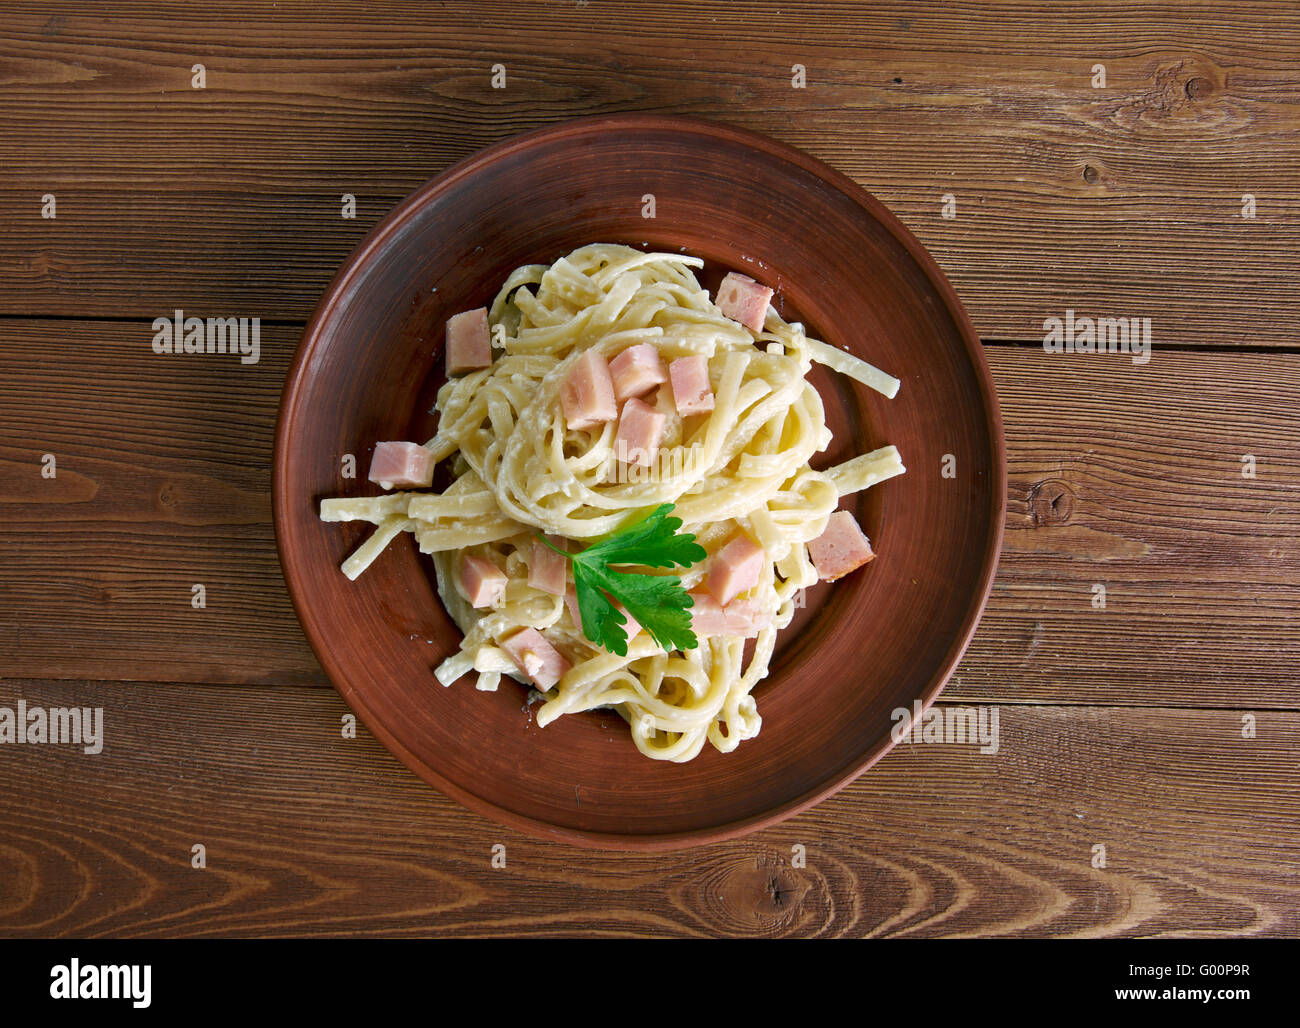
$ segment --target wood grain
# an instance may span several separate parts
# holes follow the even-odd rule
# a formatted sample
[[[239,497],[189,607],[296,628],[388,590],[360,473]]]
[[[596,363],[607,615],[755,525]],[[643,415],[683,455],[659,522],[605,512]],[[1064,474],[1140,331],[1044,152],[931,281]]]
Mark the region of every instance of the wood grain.
[[[1300,356],[1300,326],[1300,182],[1294,172],[1300,101],[1294,74],[1300,14],[1286,1],[1171,7],[1101,0],[1083,7],[1027,2],[953,5],[774,3],[626,4],[312,5],[311,14],[250,4],[120,6],[106,17],[73,3],[9,4],[0,15],[0,369],[0,702],[104,705],[109,743],[98,757],[61,747],[0,747],[0,935],[895,935],[1295,935],[1300,932],[1295,788],[1300,621]],[[270,447],[279,388],[304,320],[352,246],[407,193],[479,148],[540,125],[611,111],[686,113],[732,122],[799,146],[862,183],[905,221],[946,269],[985,340],[1037,342],[1050,315],[1151,316],[1157,353],[1145,368],[1118,358],[1045,356],[1037,346],[987,346],[1006,419],[1010,481],[1005,551],[989,607],[945,703],[998,703],[1003,737],[996,756],[965,746],[899,746],[855,784],[809,813],[749,838],[671,856],[601,854],[526,838],[478,817],[420,783],[366,732],[341,739],[342,702],[320,672],[284,594],[269,520]],[[149,321],[178,307],[196,315],[263,317],[263,359],[250,369],[215,358],[165,362],[148,351]],[[207,610],[188,605],[194,581],[209,586]],[[508,88],[490,89],[490,64],[508,66]],[[208,870],[189,867],[194,842],[208,846]],[[190,88],[193,63],[207,65],[208,89]],[[45,452],[59,459],[56,481],[38,474]],[[58,218],[39,217],[44,193],[57,194]],[[806,65],[807,89],[789,88],[792,64]],[[341,194],[357,196],[357,218],[340,218]],[[1259,737],[1241,739],[1241,717],[1255,713]],[[492,845],[507,845],[507,868],[490,868]],[[792,846],[807,847],[807,868],[791,868]],[[1255,479],[1240,476],[1245,453],[1258,457]],[[1107,586],[1107,609],[1093,609],[1093,585]],[[957,218],[940,217],[946,193],[957,198]],[[1089,866],[1100,842],[1109,866]]]
[[[313,5],[310,25],[253,5],[221,4],[199,13],[146,4],[123,8],[115,19],[91,18],[75,4],[16,5],[0,16],[0,123],[6,126],[7,161],[0,183],[0,212],[12,241],[0,261],[0,313],[154,317],[177,306],[236,306],[249,315],[304,319],[350,247],[396,200],[462,157],[520,131],[582,115],[620,111],[684,112],[738,124],[798,145],[856,179],[903,218],[951,276],[983,337],[1041,340],[1043,320],[1071,308],[1093,316],[1151,316],[1157,344],[1297,346],[1300,318],[1290,287],[1300,266],[1300,189],[1292,169],[1300,105],[1291,65],[1300,39],[1300,14],[1286,1],[1177,9],[1122,2],[1075,8],[1043,1],[919,11],[912,5],[837,4],[835,18],[818,18],[819,4],[697,4],[687,19],[671,4],[600,5],[495,3],[439,7]],[[40,197],[58,196],[59,218],[41,220]],[[358,196],[357,220],[339,217],[344,192]],[[207,66],[207,88],[191,89],[191,66]],[[490,87],[494,62],[507,67],[506,88]],[[956,220],[941,218],[942,195],[957,198]],[[793,65],[806,67],[807,87],[791,88]],[[1256,197],[1256,217],[1242,218],[1243,195]],[[1106,66],[1106,88],[1092,87],[1095,64]]]
[[[1009,514],[1002,560],[990,604],[949,695],[976,701],[1298,707],[1294,668],[1300,655],[1300,548],[1300,356],[1158,353],[1143,367],[1121,356],[1046,355],[1038,348],[986,347],[1003,407],[1009,450]],[[260,364],[244,366],[228,356],[169,358],[152,354],[147,323],[0,321],[0,361],[6,369],[7,392],[0,399],[0,508],[8,559],[0,570],[0,651],[9,677],[326,684],[285,595],[269,521],[270,450],[279,388],[298,329],[265,326]],[[208,609],[190,608],[192,583],[208,587]],[[41,479],[40,457],[57,454],[59,477]],[[1242,478],[1243,454],[1257,457],[1256,478]],[[1106,586],[1106,609],[1093,609],[1095,583]]]
[[[30,674],[56,678],[99,677],[325,684],[283,588],[270,518],[271,442],[280,388],[300,328],[263,326],[260,362],[243,366],[235,356],[171,356],[152,353],[149,323],[0,322],[0,353],[7,385],[0,406],[0,521],[5,524],[7,564],[0,593],[0,650],[6,675]],[[57,459],[55,479],[42,478],[41,459],[48,452]],[[195,583],[206,589],[206,608],[191,606]]]
[[[1037,348],[988,348],[1008,431],[1009,511],[1000,574],[985,618],[966,657],[954,696],[1016,697],[1057,703],[1085,696],[1098,703],[1234,706],[1244,700],[1294,708],[1300,697],[1294,677],[1300,652],[1300,446],[1300,356],[1251,354],[1247,364],[1235,356],[1158,353],[1143,367],[1122,356],[1052,356]],[[1245,455],[1255,457],[1254,478],[1243,477]],[[1105,609],[1094,607],[1097,585],[1105,587]]]
[[[0,703],[103,706],[105,750],[88,756],[69,746],[5,746],[6,789],[0,791],[0,933],[6,936],[455,935],[847,936],[1026,935],[1038,936],[1293,935],[1300,929],[1300,885],[1287,869],[1300,860],[1300,801],[1291,785],[1292,756],[1300,742],[1300,714],[1260,714],[1256,739],[1244,740],[1236,713],[1202,710],[999,707],[999,752],[985,755],[970,745],[905,745],[816,811],[749,837],[675,856],[597,853],[530,839],[469,814],[407,773],[363,728],[356,739],[341,738],[342,701],[330,690],[5,681]],[[206,847],[206,869],[190,866],[194,844]],[[505,868],[491,867],[495,845],[505,846]],[[1105,868],[1092,867],[1096,845],[1105,846]],[[806,852],[806,867],[791,866],[798,845]]]

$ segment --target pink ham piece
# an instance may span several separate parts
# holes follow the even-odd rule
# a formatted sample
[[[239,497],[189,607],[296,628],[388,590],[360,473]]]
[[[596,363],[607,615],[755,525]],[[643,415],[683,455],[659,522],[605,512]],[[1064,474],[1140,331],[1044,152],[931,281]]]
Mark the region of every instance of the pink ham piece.
[[[674,402],[678,413],[683,417],[713,411],[715,403],[710,381],[707,359],[700,354],[676,359],[669,365],[669,374]]]
[[[769,302],[773,294],[773,290],[742,274],[731,272],[726,275],[719,287],[716,302],[725,315],[755,332],[762,331]]]
[[[491,343],[487,309],[480,308],[455,315],[446,321],[446,363],[448,376],[472,370],[489,367],[492,363]]]
[[[648,467],[652,465],[665,430],[667,416],[634,397],[625,403],[620,418],[615,443],[615,453],[619,461]]]
[[[614,604],[617,611],[626,619],[626,623],[622,626],[629,642],[641,632],[642,628],[640,624],[630,613],[623,604],[617,602]]]
[[[502,649],[506,651],[522,672],[544,691],[554,686],[572,666],[536,628],[528,627],[500,643]]]
[[[560,388],[560,400],[567,428],[575,430],[588,429],[619,416],[609,366],[603,355],[597,351],[589,349],[578,358],[566,374]]]
[[[615,607],[626,620],[626,624],[622,626],[629,642],[639,634],[642,629],[639,623],[627,610],[621,603],[615,603]],[[581,615],[575,592],[570,590],[565,593],[564,601],[569,612],[574,625],[581,634],[582,630]]]
[[[612,378],[616,400],[619,404],[630,398],[643,396],[655,387],[667,381],[668,374],[657,348],[648,342],[632,346],[622,352],[609,363],[609,370]]]
[[[533,539],[528,574],[528,584],[532,587],[552,595],[563,596],[566,590],[568,560],[561,554],[557,553],[539,540]],[[556,540],[548,536],[554,545],[562,545]]]
[[[764,549],[742,532],[735,536],[715,554],[710,563],[705,582],[706,588],[721,605],[725,606],[740,593],[748,590],[757,585],[762,567],[767,558]]]
[[[432,453],[421,445],[403,441],[386,441],[376,443],[368,477],[370,481],[378,483],[385,489],[415,487],[426,488],[431,485],[435,464]]]
[[[830,515],[826,529],[821,535],[807,543],[809,556],[817,570],[820,579],[833,582],[874,559],[875,555],[867,538],[850,512],[843,510],[838,510]]]
[[[460,569],[460,592],[473,608],[483,608],[491,606],[503,598],[508,580],[506,574],[497,567],[491,560],[481,557],[465,554],[462,558]]]
[[[690,609],[693,630],[698,637],[730,636],[744,638],[752,637],[771,624],[771,614],[759,613],[751,601],[744,599],[737,599],[724,606],[706,591],[690,592],[694,604]]]

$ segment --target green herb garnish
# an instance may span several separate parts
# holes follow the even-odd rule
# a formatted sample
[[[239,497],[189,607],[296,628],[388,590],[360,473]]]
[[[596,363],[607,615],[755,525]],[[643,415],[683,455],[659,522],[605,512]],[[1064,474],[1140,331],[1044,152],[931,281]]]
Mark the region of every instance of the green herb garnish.
[[[668,516],[674,505],[665,503],[646,515],[602,538],[573,555],[559,549],[540,536],[543,543],[571,560],[583,634],[591,641],[622,657],[627,653],[626,619],[612,601],[620,602],[634,619],[665,649],[691,650],[698,646],[689,611],[694,603],[677,576],[615,570],[613,564],[665,568],[677,566],[687,568],[707,555],[691,533],[678,533],[682,520]]]

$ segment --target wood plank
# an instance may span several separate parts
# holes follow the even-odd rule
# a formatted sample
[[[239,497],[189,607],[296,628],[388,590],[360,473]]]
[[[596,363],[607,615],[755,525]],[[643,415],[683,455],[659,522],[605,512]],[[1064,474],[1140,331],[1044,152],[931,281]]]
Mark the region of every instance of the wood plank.
[[[988,347],[1007,427],[1010,493],[1006,543],[991,602],[949,695],[972,700],[1290,708],[1300,706],[1293,677],[1300,650],[1300,450],[1300,355],[1156,352],[1148,365],[1135,366],[1124,356],[1048,355],[1037,348]],[[0,354],[9,386],[0,401],[0,508],[7,560],[0,567],[0,656],[10,677],[217,682],[327,684],[297,625],[280,573],[270,521],[269,480],[276,404],[298,329],[264,327],[261,362],[244,367],[234,357],[164,357],[151,353],[147,323],[0,321]],[[937,472],[941,454],[907,455],[914,473]],[[208,609],[192,610],[190,586],[198,581],[208,588]],[[41,479],[41,455],[56,453],[59,477]],[[1255,479],[1242,478],[1242,454],[1257,458]],[[1106,586],[1106,609],[1093,609],[1095,583]]]
[[[1073,695],[1126,704],[1236,705],[1245,701],[1296,707],[1295,671],[1300,647],[1300,357],[1293,355],[1218,355],[1159,352],[1143,367],[1120,355],[1048,355],[1039,348],[987,348],[1007,426],[1009,506],[1001,564],[987,613],[963,664],[953,694],[1061,701]],[[1255,478],[1243,477],[1245,454],[1255,457]],[[1094,607],[1097,585],[1104,586],[1104,610]]]
[[[114,190],[55,187],[0,189],[0,217],[12,242],[0,259],[6,281],[0,288],[0,312],[53,316],[168,317],[178,308],[197,316],[256,316],[269,320],[305,322],[341,263],[375,223],[398,203],[406,191],[381,196],[362,192],[355,221],[340,217],[342,190],[332,196],[319,192],[250,192],[140,193],[132,186]],[[40,196],[52,192],[56,195],[58,218],[39,219]]]
[[[271,521],[270,479],[274,425],[281,386],[301,331],[295,327],[262,326],[259,363],[243,366],[237,356],[182,356],[153,354],[149,323],[22,322],[0,321],[0,351],[7,387],[0,401],[0,521],[5,525],[5,567],[0,576],[0,654],[6,675],[139,679],[327,684],[296,619],[281,576]],[[41,477],[42,456],[55,454],[56,478]],[[206,587],[206,608],[191,606],[195,583]]]
[[[1078,8],[1037,0],[920,12],[912,5],[837,5],[835,19],[818,17],[819,4],[698,4],[686,20],[673,5],[477,4],[470,8],[375,5],[362,18],[349,6],[314,4],[310,26],[249,6],[226,4],[197,13],[147,3],[123,8],[117,19],[92,18],[75,4],[16,5],[0,16],[5,72],[0,108],[7,149],[0,206],[12,242],[0,260],[0,313],[153,317],[175,306],[231,308],[262,317],[305,318],[349,248],[400,196],[480,147],[541,124],[608,111],[674,111],[729,121],[799,145],[853,177],[901,215],[947,270],[985,338],[1040,340],[1043,320],[1071,308],[1091,316],[1151,316],[1157,342],[1297,346],[1300,320],[1291,285],[1300,266],[1300,185],[1293,172],[1300,103],[1291,68],[1300,38],[1300,14],[1285,0],[1178,9],[1112,1]],[[48,191],[59,197],[59,219],[41,220],[38,201]],[[343,192],[359,196],[355,222],[338,216]],[[506,89],[491,89],[489,68],[498,61],[508,68]],[[207,64],[207,89],[190,88],[193,63]],[[958,197],[956,220],[939,216],[945,193]],[[790,87],[795,63],[807,68],[807,88]],[[1257,197],[1257,217],[1242,218],[1242,195]],[[1106,65],[1107,87],[1091,86],[1097,63]]]
[[[961,745],[902,745],[845,791],[807,814],[742,840],[668,854],[602,853],[527,838],[462,810],[407,772],[363,729],[351,740],[340,737],[341,700],[330,690],[6,682],[0,684],[0,705],[103,706],[103,753],[88,756],[72,746],[3,746],[6,787],[0,796],[0,929],[7,936],[457,935],[846,936],[1290,935],[1299,931],[1300,800],[1292,786],[1293,755],[1300,742],[1300,713],[1261,714],[1256,739],[1242,740],[1235,712],[1001,706],[997,754]],[[191,867],[193,845],[206,847],[206,869]],[[505,845],[506,867],[492,868],[492,846]],[[791,866],[797,845],[806,851],[806,867]],[[1092,866],[1097,845],[1105,846],[1105,868]]]

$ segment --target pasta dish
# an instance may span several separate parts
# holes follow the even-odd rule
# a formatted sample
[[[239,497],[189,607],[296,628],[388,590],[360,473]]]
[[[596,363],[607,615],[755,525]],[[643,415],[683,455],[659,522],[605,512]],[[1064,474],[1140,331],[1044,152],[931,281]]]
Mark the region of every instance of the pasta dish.
[[[684,254],[648,253],[621,245],[592,243],[548,264],[522,266],[505,280],[490,307],[457,314],[446,325],[447,380],[437,394],[438,430],[427,442],[377,442],[369,477],[385,491],[379,497],[322,499],[322,521],[370,521],[376,529],[341,566],[355,580],[399,533],[408,532],[434,565],[440,598],[465,638],[434,672],[443,687],[474,674],[478,690],[496,690],[504,674],[537,689],[539,726],[571,713],[611,707],[626,719],[635,746],[648,757],[685,762],[708,744],[725,753],[758,734],[762,722],[751,690],[767,675],[777,634],[791,622],[803,590],[819,580],[837,580],[874,558],[872,547],[840,499],[905,472],[898,451],[890,445],[820,471],[808,462],[831,442],[820,396],[806,377],[816,362],[893,398],[900,381],[784,320],[770,304],[773,290],[733,271],[711,298],[693,273],[704,261]],[[435,471],[449,483],[434,492]]]

